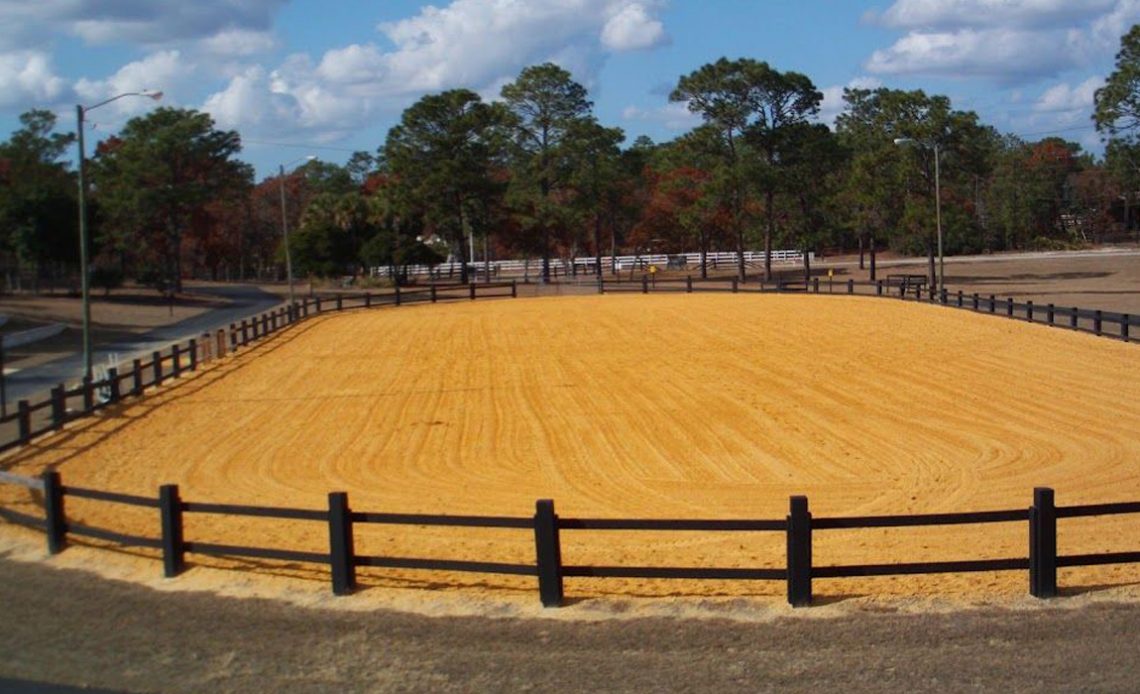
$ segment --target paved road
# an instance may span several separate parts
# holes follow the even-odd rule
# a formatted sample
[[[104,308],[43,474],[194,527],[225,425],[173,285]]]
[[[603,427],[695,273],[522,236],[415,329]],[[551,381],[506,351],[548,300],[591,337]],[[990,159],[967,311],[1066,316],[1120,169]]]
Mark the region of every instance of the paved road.
[[[139,356],[148,356],[154,351],[201,334],[208,331],[265,311],[281,303],[280,298],[257,287],[244,285],[201,286],[194,291],[228,299],[231,303],[170,325],[162,326],[128,340],[107,344],[96,344],[93,353],[93,365],[105,364],[114,356],[122,363]],[[79,383],[83,373],[83,359],[81,351],[56,360],[10,374],[6,378],[6,398],[11,402],[43,395],[53,387],[61,383]]]

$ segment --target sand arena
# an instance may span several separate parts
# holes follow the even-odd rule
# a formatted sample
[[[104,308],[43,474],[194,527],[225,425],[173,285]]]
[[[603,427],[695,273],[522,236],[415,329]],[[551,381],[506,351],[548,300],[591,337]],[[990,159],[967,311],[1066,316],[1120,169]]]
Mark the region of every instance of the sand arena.
[[[1140,500],[1140,353],[1135,345],[934,306],[860,297],[699,295],[620,295],[491,301],[354,312],[316,318],[154,393],[49,436],[2,461],[3,469],[30,475],[55,466],[68,484],[150,496],[164,483],[177,483],[185,500],[321,509],[329,491],[347,491],[354,511],[530,516],[537,498],[553,498],[562,517],[782,519],[791,494],[807,494],[815,516],[977,511],[1027,507],[1035,486],[1053,486],[1060,505]],[[563,532],[565,563],[779,568],[784,562],[784,535],[777,533]],[[815,565],[1026,556],[1026,525],[1018,524],[818,532],[814,546]],[[357,526],[357,553],[510,562],[533,562],[533,538],[527,531]],[[816,581],[817,596],[881,595],[1017,596],[1028,590],[1024,572],[988,573]],[[325,552],[328,532],[320,523],[187,515],[186,539]],[[567,579],[569,596],[783,596],[783,583]],[[370,587],[421,587],[537,598],[534,579],[435,572],[361,570],[360,584]],[[1136,550],[1140,517],[1061,520],[1058,545],[1062,554]],[[154,537],[159,531],[154,511],[68,499],[68,515],[78,521]],[[326,567],[190,556],[193,564],[327,581]],[[1140,582],[1140,566],[1062,569],[1063,588]],[[26,490],[2,487],[3,503],[24,512],[37,512]]]

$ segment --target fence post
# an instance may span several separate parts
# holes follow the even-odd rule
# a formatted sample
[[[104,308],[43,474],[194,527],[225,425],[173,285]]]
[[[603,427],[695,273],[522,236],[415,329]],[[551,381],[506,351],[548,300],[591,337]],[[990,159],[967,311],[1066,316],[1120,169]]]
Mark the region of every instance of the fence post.
[[[154,384],[157,388],[161,384],[163,376],[162,361],[162,357],[160,351],[154,351],[152,355],[154,375]]]
[[[342,295],[338,293],[335,298],[336,302],[336,311],[342,311],[343,309]]]
[[[64,509],[64,500],[63,487],[59,471],[47,471],[42,474],[44,490],[44,503],[48,552],[52,554],[59,554],[66,546],[66,537],[67,527]]]
[[[854,280],[849,278],[847,281],[847,294],[854,294]]]
[[[1030,594],[1038,598],[1048,598],[1055,597],[1057,593],[1057,557],[1056,512],[1053,489],[1042,487],[1034,488],[1034,502],[1029,511],[1030,527]]]
[[[541,602],[544,607],[561,607],[563,600],[563,582],[558,518],[554,510],[554,500],[543,499],[537,501],[534,522],[539,589]]]
[[[132,390],[132,394],[136,396],[141,396],[143,392],[143,383],[142,360],[137,358],[133,360],[132,367],[133,385]]]
[[[183,508],[177,485],[169,484],[160,487],[159,505],[161,517],[162,539],[161,537],[164,569],[164,576],[171,579],[184,571],[185,561],[185,550],[183,526]]]
[[[109,398],[108,401],[112,404],[117,403],[121,398],[121,385],[117,367],[109,367],[108,372]]]
[[[915,301],[922,301],[922,291],[923,287],[919,284],[916,284],[915,289]]]
[[[948,295],[947,290],[943,287],[940,291],[940,303],[943,305],[947,305],[948,301]]]
[[[512,279],[511,284],[511,298],[517,298],[517,279]],[[599,277],[599,285],[601,281]]]
[[[1129,314],[1122,314],[1120,318],[1120,335],[1121,339],[1127,342],[1130,338],[1129,332],[1130,316]]]
[[[181,375],[181,350],[180,345],[176,344],[171,347],[172,363],[172,376],[178,379]]]
[[[734,277],[732,279],[732,293],[737,293],[738,291],[738,278]]]
[[[972,298],[973,305],[972,307],[974,311],[979,311],[979,297],[978,293],[973,293]]]
[[[353,528],[347,493],[343,492],[332,492],[328,494],[329,508],[330,563],[334,595],[347,595],[356,587]]]
[[[82,385],[83,409],[84,413],[90,413],[94,408],[94,387],[92,377],[88,376],[83,376]]]
[[[876,296],[881,296],[883,292],[882,280],[876,280]]]
[[[996,312],[996,302],[995,295],[991,294],[989,297],[989,312],[992,314]]]
[[[269,333],[269,316],[270,315],[263,313],[261,317],[261,336],[262,338],[266,337]]]
[[[400,306],[402,302],[400,287],[398,284],[395,287],[395,305]],[[433,304],[436,300],[436,288],[434,284],[432,286],[432,298]]]
[[[29,442],[31,437],[30,416],[30,406],[28,400],[20,400],[18,403],[18,419],[19,441],[20,445],[25,445]]]
[[[1074,329],[1078,328],[1079,314],[1079,309],[1076,307],[1072,307],[1070,314],[1070,327]]]
[[[1027,321],[1032,322],[1034,321],[1034,306],[1032,300],[1026,302],[1026,317]]]
[[[371,308],[371,296],[370,292],[366,292],[364,296],[365,300],[365,308]]]
[[[195,337],[189,340],[189,358],[190,356],[189,370],[193,372],[197,370],[198,360],[197,356],[198,352],[198,343]]]
[[[52,424],[54,429],[61,429],[64,423],[65,411],[65,387],[61,384],[51,389],[52,415]]]
[[[316,313],[319,314],[322,312],[322,301],[320,296],[314,297],[314,308]]]
[[[469,288],[470,300],[476,300],[476,282],[471,282]]]
[[[231,323],[229,327],[229,333],[230,347],[231,351],[236,350],[237,346],[237,334],[236,327],[235,323]]]
[[[241,346],[245,347],[248,343],[248,323],[247,319],[243,319],[241,323]]]
[[[1102,334],[1102,311],[1098,309],[1094,313],[1094,333],[1098,336]]]
[[[964,305],[963,300],[963,291],[958,289],[957,294],[957,307],[961,308]]]
[[[1014,313],[1014,301],[1012,297],[1008,297],[1006,302],[1007,306],[1007,310],[1006,312],[1008,317],[1013,317]]]
[[[790,501],[790,509],[787,518],[787,591],[789,603],[794,607],[805,607],[811,605],[812,597],[811,571],[812,567],[812,540],[811,517],[808,507],[808,500],[806,496],[791,496]]]
[[[648,291],[648,275],[643,275],[641,279],[642,285],[642,293],[647,295]]]
[[[1055,309],[1054,304],[1051,303],[1047,305],[1047,322],[1050,326],[1054,325],[1055,321]]]
[[[820,278],[817,277],[813,278],[813,293],[818,294],[819,292],[819,279]]]
[[[693,284],[692,275],[688,275],[686,278],[686,293],[692,293],[693,289]]]
[[[431,303],[437,303],[438,299],[437,292],[437,286],[433,283],[430,287],[430,291]],[[399,305],[399,286],[396,287],[397,293],[397,305]]]

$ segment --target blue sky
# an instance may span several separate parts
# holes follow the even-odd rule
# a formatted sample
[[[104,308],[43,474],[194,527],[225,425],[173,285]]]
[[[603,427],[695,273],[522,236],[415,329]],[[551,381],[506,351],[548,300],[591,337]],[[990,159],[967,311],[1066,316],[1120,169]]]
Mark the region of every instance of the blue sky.
[[[1140,0],[901,0],[878,2],[819,0],[441,0],[434,5],[406,0],[181,0],[0,0],[0,126],[5,135],[18,127],[18,114],[36,107],[57,111],[63,131],[74,129],[74,103],[92,104],[128,90],[163,90],[163,104],[209,111],[221,128],[238,130],[244,141],[243,155],[263,177],[310,154],[340,163],[354,150],[375,151],[402,110],[423,94],[467,86],[490,99],[525,66],[550,60],[564,66],[589,89],[601,122],[663,142],[695,126],[697,119],[666,97],[678,78],[719,57],[750,57],[808,75],[826,96],[821,118],[829,122],[840,109],[843,86],[915,88],[950,96],[955,107],[977,111],[985,122],[1030,140],[1057,134],[1099,152],[1099,141],[1090,124],[1093,93],[1111,71],[1121,35],[1140,20]],[[154,106],[148,99],[125,98],[91,112],[89,141],[114,133],[128,118]]]

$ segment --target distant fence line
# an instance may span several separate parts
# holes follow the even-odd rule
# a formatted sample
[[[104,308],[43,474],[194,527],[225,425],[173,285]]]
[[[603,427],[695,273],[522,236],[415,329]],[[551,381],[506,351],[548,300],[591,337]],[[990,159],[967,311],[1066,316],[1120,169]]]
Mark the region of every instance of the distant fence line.
[[[1116,337],[1125,341],[1134,341],[1130,329],[1135,320],[1131,314],[1023,301],[987,294],[928,290],[923,282],[911,280],[909,275],[889,276],[893,279],[862,282],[815,277],[810,279],[742,282],[737,278],[699,280],[692,277],[660,279],[646,273],[635,281],[618,281],[602,278],[594,280],[598,293],[634,292],[639,293],[663,292],[798,293],[892,297],[963,309],[1057,327],[1063,327],[1100,336]]]
[[[403,266],[396,271],[411,276],[426,276],[434,278],[452,278],[461,274],[464,265],[475,275],[491,277],[508,276],[538,276],[542,270],[542,259],[528,259],[521,260],[491,260],[441,263],[433,266],[423,265]],[[603,272],[617,272],[647,268],[653,266],[663,269],[682,269],[699,266],[701,261],[701,252],[688,252],[676,254],[663,253],[619,256],[602,255],[600,265]],[[577,256],[572,258],[552,258],[550,262],[552,277],[597,274],[598,260],[595,256]],[[732,251],[710,251],[705,256],[707,265],[715,269],[721,265],[734,267],[739,261],[739,253]],[[797,250],[772,250],[771,257],[773,264],[804,264],[804,252]],[[744,251],[744,263],[753,265],[764,262],[764,252]],[[393,271],[388,267],[374,267],[369,271],[372,277],[390,277]],[[815,260],[815,252],[808,252],[809,262]]]
[[[358,567],[413,569],[536,576],[543,605],[562,605],[564,579],[583,577],[786,581],[789,603],[796,607],[811,604],[813,579],[961,572],[1029,570],[1030,594],[1044,599],[1056,595],[1056,568],[1140,562],[1140,552],[1057,555],[1056,519],[1140,513],[1140,501],[1056,508],[1052,489],[1037,488],[1031,508],[983,512],[861,517],[811,518],[806,497],[791,496],[788,515],[782,520],[654,520],[559,518],[551,500],[538,500],[534,517],[457,516],[356,512],[349,509],[347,492],[330,493],[327,511],[190,502],[182,501],[176,485],[164,485],[155,498],[64,485],[57,471],[36,479],[0,472],[0,484],[17,484],[43,492],[44,518],[0,508],[0,518],[44,529],[50,553],[63,551],[68,534],[162,550],[166,576],[182,573],[186,553],[328,564],[335,594],[352,592]],[[28,443],[36,436],[62,428],[67,423],[197,369],[202,362],[248,346],[311,316],[350,309],[518,295],[517,282],[396,288],[394,292],[309,299],[246,320],[170,348],[170,354],[154,352],[150,361],[135,360],[126,374],[110,368],[106,378],[69,389],[61,385],[53,389],[49,399],[33,405],[21,400],[17,413],[0,419],[0,424],[17,423],[17,436],[0,444],[0,452]],[[783,568],[729,568],[563,565],[561,558],[562,532],[577,530],[601,530],[701,532],[781,532],[787,535],[787,555]],[[995,523],[1029,522],[1029,557],[934,562],[812,566],[812,535],[818,530]],[[737,280],[655,280],[648,275],[636,282],[597,281],[598,292],[650,291],[800,292],[899,297],[1071,328],[1105,336],[1104,325],[1116,323],[1120,339],[1129,340],[1130,315],[1023,303],[989,296],[924,292],[923,283],[879,281],[872,283],[813,281],[742,283]],[[535,563],[522,564],[356,555],[353,530],[355,524],[387,524],[521,529],[534,532]],[[319,553],[205,543],[185,539],[181,517],[188,512],[323,522],[329,524],[329,552]],[[97,501],[156,508],[162,513],[160,538],[130,535],[68,521],[63,504],[67,495]],[[33,425],[33,413],[49,412],[42,426]],[[76,411],[67,406],[77,397],[83,405]]]

